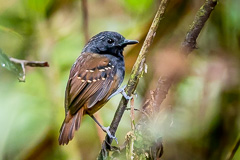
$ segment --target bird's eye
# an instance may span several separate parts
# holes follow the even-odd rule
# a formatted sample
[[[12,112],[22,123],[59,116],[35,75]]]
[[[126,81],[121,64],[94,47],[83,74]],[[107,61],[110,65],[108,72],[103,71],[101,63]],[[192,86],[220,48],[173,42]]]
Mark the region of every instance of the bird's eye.
[[[110,44],[114,43],[114,40],[113,39],[109,39],[106,41]]]

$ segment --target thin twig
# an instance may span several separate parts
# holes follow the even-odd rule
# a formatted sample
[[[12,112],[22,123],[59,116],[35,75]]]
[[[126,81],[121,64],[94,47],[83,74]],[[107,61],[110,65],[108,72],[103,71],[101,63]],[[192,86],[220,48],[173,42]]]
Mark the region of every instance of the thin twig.
[[[133,97],[130,101],[130,112],[131,124],[131,128],[134,132],[135,128],[135,121],[134,108],[134,99]]]
[[[169,0],[162,0],[161,2],[158,10],[153,21],[143,45],[139,55],[132,70],[130,78],[127,85],[126,90],[125,90],[128,96],[131,96],[134,92],[138,83],[138,82],[144,71],[146,53],[147,53],[149,48],[152,43],[156,33],[156,31],[161,20],[162,19],[166,9],[167,4]],[[114,118],[110,126],[110,131],[112,135],[115,135],[118,126],[124,112],[127,106],[129,100],[126,100],[123,96],[122,98],[119,105],[117,110],[114,116]],[[98,159],[103,159],[107,157],[109,148],[110,148],[108,144],[112,144],[112,139],[107,136],[106,135],[104,143],[103,142],[101,151],[99,155]]]
[[[198,11],[191,26],[190,27],[189,31],[187,33],[183,43],[182,44],[183,53],[187,55],[193,50],[196,49],[196,41],[201,31],[205,24],[205,23],[208,19],[211,13],[214,9],[217,4],[217,0],[206,0],[204,4]]]
[[[24,60],[13,58],[12,57],[8,59],[11,59],[9,60],[15,63],[24,64],[24,66],[35,67],[49,67],[49,66],[48,62],[44,61],[30,61]]]
[[[140,112],[149,118],[151,118],[149,116],[145,111],[140,109],[134,108],[134,111],[139,111]],[[126,111],[131,110],[131,108],[127,108],[125,109]]]
[[[232,150],[230,154],[227,159],[228,160],[232,160],[240,145],[240,137],[239,137]]]
[[[49,67],[49,66],[48,62],[44,61],[31,61],[23,60],[14,58],[10,57],[12,58],[9,58],[11,62],[16,63],[21,65],[23,72],[23,77],[18,79],[20,80],[18,81],[23,82],[25,82],[26,72],[25,68],[26,66],[33,67]]]
[[[81,0],[82,12],[82,18],[83,20],[82,27],[84,35],[85,43],[87,43],[89,39],[89,30],[87,29],[89,29],[88,25],[89,27],[88,22],[88,13],[87,0]]]

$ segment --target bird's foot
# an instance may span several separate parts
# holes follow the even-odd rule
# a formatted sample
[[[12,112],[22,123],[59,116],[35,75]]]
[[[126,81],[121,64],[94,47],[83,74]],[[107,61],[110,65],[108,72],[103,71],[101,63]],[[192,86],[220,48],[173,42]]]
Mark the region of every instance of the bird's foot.
[[[124,97],[125,99],[130,100],[134,97],[130,96],[129,97],[125,91],[125,89],[127,85],[125,85],[121,88],[119,89],[121,89],[120,92]]]
[[[118,145],[118,141],[116,137],[112,135],[109,129],[110,129],[110,126],[106,127],[102,127],[102,130],[107,133],[107,134],[110,138],[115,140]]]
[[[125,91],[126,85],[124,86],[121,88],[120,88],[111,95],[108,97],[108,100],[112,98],[114,96],[120,93],[124,96],[125,99],[130,100],[132,99],[132,96],[128,96]]]

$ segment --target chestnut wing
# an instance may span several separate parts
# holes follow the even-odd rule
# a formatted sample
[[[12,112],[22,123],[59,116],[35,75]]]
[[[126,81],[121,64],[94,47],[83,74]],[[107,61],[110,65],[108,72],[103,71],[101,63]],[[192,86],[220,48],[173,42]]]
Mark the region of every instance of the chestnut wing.
[[[69,79],[66,90],[65,97],[65,104],[66,114],[69,109],[71,114],[75,114],[87,101],[87,107],[89,108],[93,107],[96,103],[106,97],[114,81],[114,76],[117,70],[114,63],[113,65],[108,58],[103,55],[90,53],[83,53],[77,60],[73,66],[71,70]]]

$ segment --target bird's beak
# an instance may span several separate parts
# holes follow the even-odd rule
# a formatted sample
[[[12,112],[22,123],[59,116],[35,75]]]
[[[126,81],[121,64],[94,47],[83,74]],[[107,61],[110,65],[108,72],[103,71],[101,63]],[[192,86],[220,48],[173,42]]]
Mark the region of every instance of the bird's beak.
[[[140,43],[136,40],[129,40],[125,39],[124,42],[121,43],[120,46],[125,46],[133,44]]]

